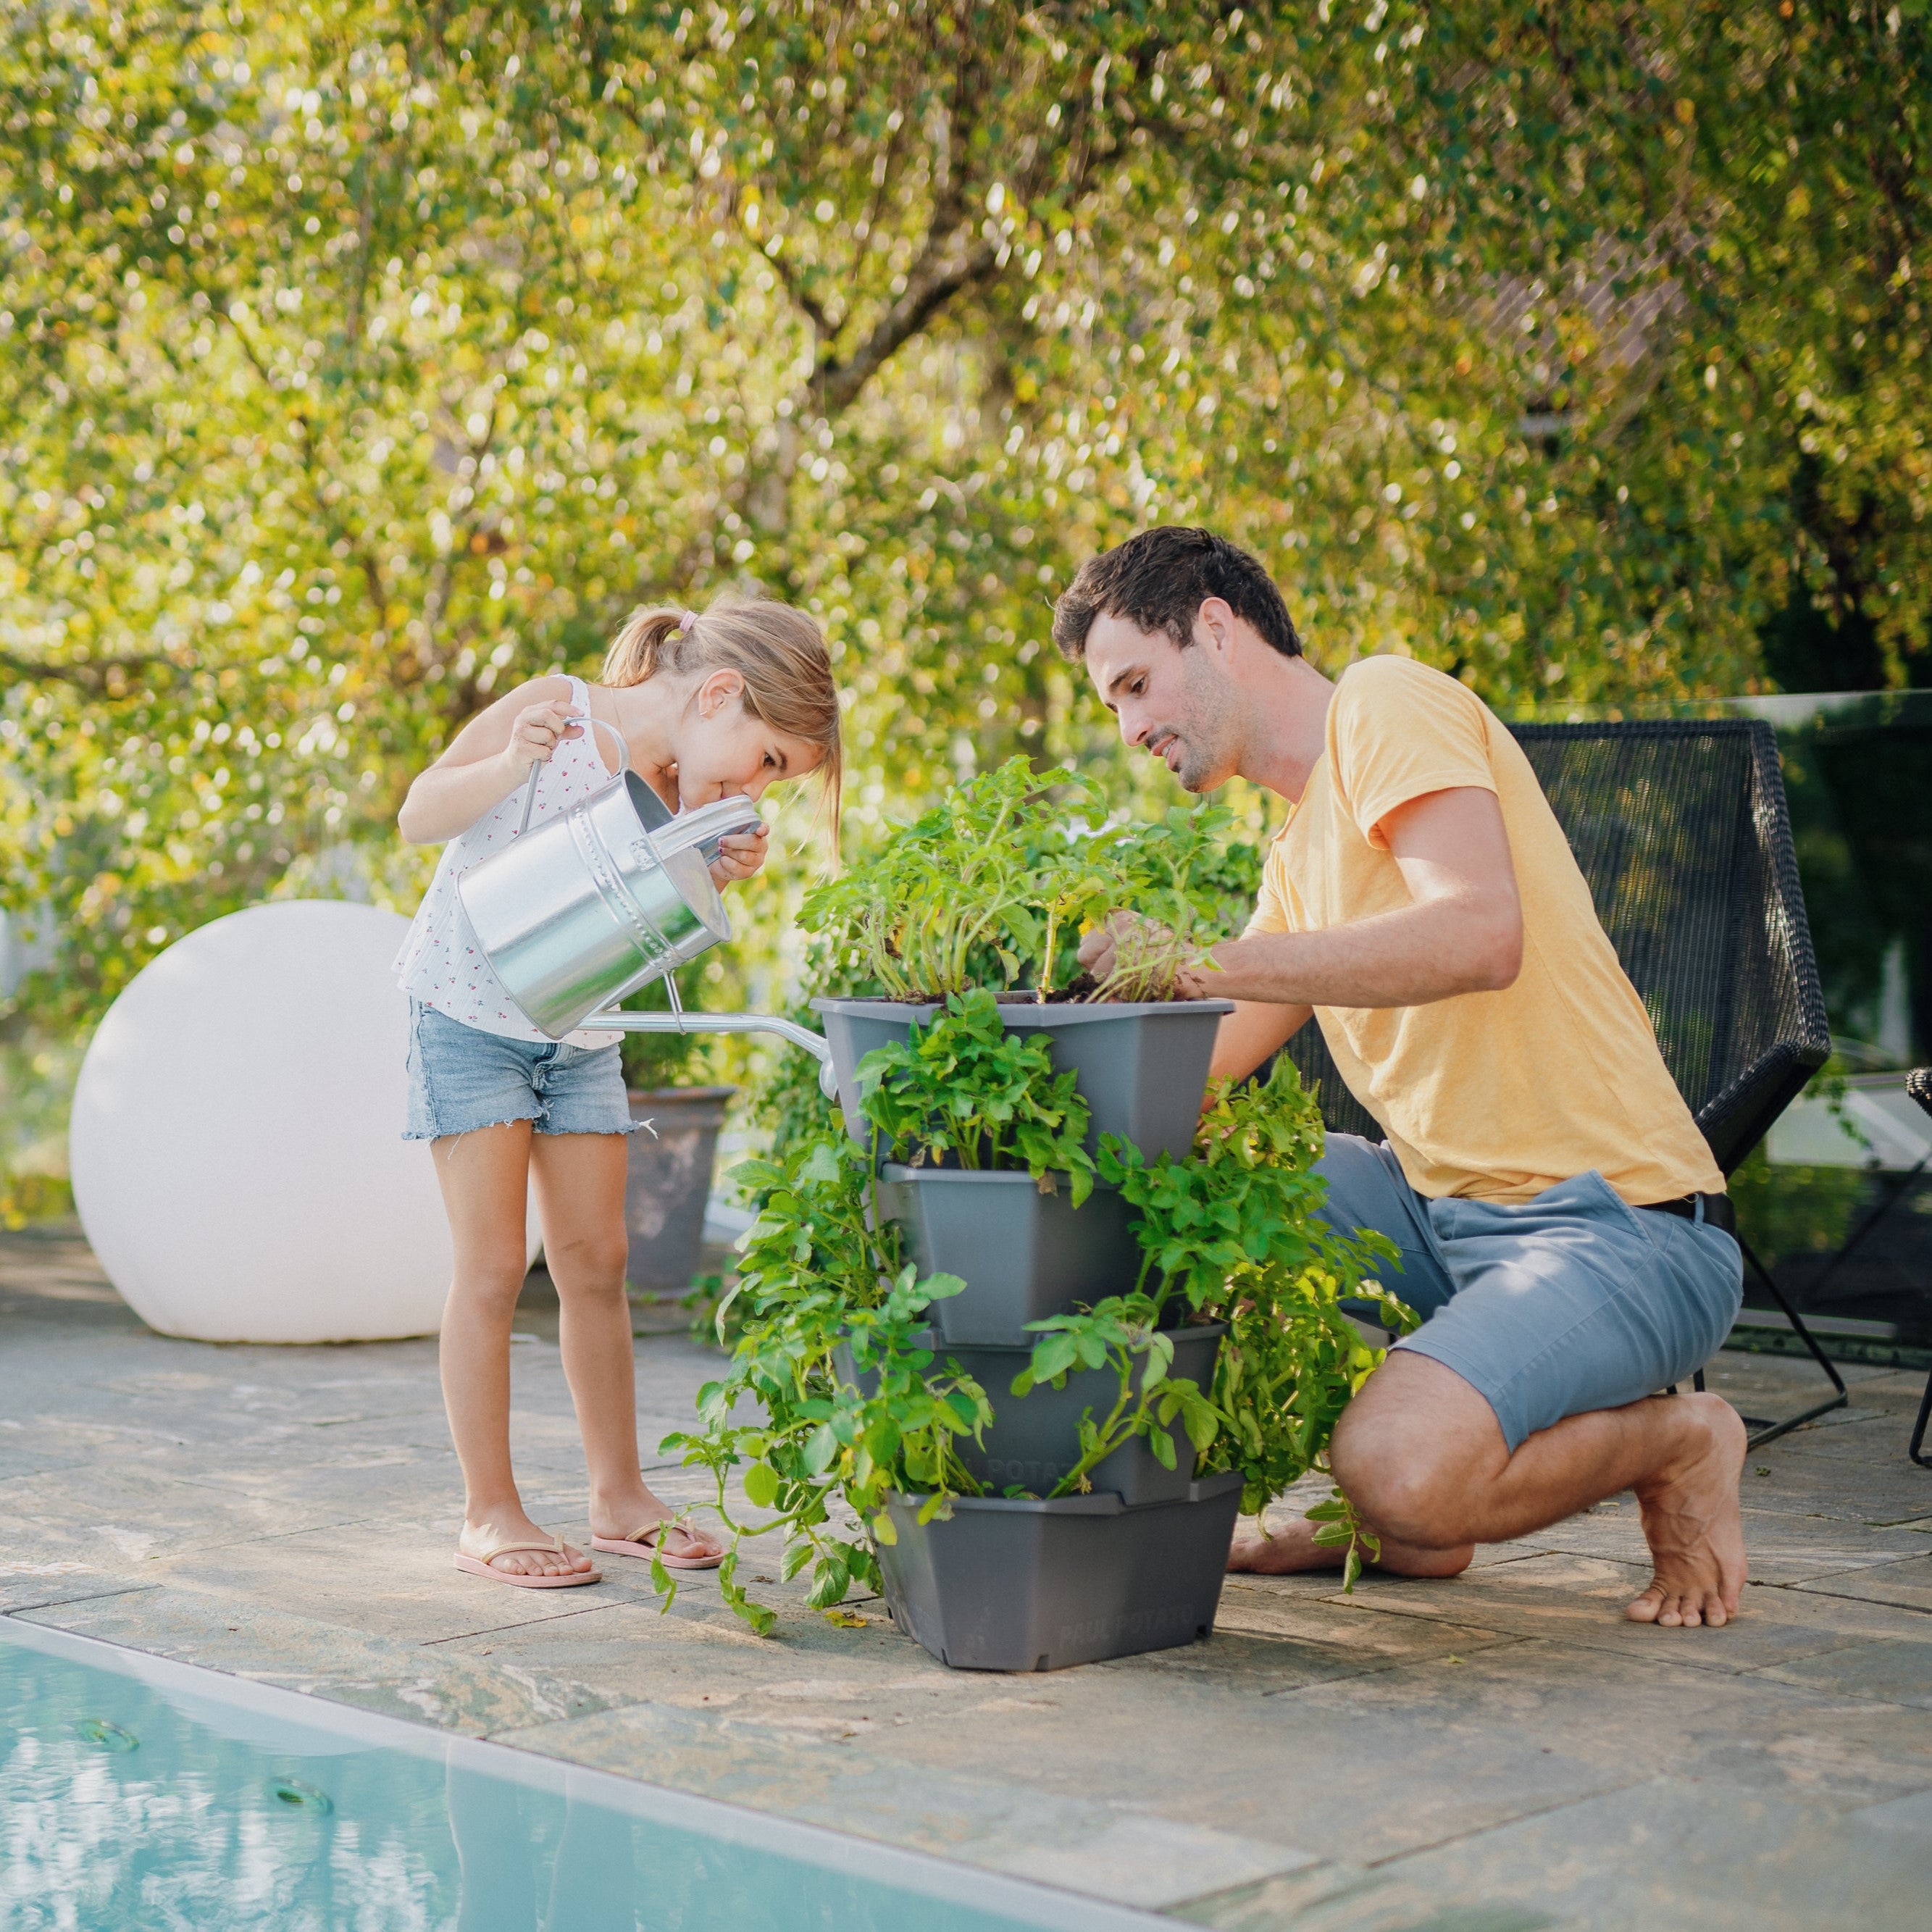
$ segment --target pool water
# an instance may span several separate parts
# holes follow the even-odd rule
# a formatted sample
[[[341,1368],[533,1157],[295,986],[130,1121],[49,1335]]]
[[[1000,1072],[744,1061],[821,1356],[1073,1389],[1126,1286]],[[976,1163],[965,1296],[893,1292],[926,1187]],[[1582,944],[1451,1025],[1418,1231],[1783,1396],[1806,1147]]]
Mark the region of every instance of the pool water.
[[[1061,1932],[1135,1932],[1166,1923],[1138,1912],[930,1858],[0,1618],[0,1924],[9,1932],[999,1932],[1024,1927]]]

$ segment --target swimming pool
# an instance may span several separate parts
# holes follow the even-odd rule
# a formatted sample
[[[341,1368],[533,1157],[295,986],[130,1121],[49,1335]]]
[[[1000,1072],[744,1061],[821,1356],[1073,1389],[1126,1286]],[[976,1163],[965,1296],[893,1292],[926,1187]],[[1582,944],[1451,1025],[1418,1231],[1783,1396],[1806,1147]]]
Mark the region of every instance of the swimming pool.
[[[902,1850],[0,1618],[0,1925],[20,1932],[1147,1932],[1172,1922]]]

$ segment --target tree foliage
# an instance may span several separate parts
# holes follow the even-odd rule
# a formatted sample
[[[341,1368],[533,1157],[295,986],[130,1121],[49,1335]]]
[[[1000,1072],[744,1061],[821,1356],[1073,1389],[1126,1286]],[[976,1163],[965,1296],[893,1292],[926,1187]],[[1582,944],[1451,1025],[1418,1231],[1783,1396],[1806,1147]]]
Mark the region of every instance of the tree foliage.
[[[1154,519],[1208,520],[1260,551],[1325,664],[1401,650],[1454,670],[1497,704],[1737,690],[1758,676],[1758,628],[1796,602],[1873,625],[1894,682],[1925,646],[1929,579],[1924,328],[1927,8],[1666,0],[1656,7],[1350,0],[1257,11],[1163,0],[1105,8],[942,0],[802,0],[786,7],[526,0],[490,7],[10,0],[0,34],[0,662],[8,780],[0,800],[6,902],[51,910],[68,944],[30,994],[43,1010],[92,1013],[154,948],[220,910],[357,872],[407,902],[421,868],[392,844],[401,786],[496,687],[558,664],[583,668],[632,604],[754,581],[821,614],[849,692],[860,820],[1017,750],[1096,761],[1104,724],[1046,644],[1047,601],[1083,554]]]

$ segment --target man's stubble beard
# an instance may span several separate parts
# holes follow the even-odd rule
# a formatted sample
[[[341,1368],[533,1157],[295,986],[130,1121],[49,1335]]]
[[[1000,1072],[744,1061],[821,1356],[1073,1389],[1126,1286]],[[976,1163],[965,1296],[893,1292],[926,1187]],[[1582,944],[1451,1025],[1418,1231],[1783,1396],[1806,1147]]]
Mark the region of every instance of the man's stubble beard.
[[[1175,778],[1190,794],[1215,790],[1236,773],[1240,763],[1241,734],[1238,714],[1239,694],[1231,680],[1217,676],[1203,658],[1188,670],[1185,716],[1174,725],[1184,750]],[[1194,656],[1200,648],[1194,646],[1186,655]]]

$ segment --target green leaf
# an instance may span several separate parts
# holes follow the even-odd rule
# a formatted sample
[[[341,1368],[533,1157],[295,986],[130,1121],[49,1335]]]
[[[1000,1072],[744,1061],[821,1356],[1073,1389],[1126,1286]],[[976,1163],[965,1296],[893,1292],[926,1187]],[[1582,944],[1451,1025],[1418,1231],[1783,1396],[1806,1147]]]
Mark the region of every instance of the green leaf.
[[[798,1173],[800,1181],[821,1184],[836,1183],[842,1177],[838,1154],[830,1142],[820,1141],[814,1146]]]
[[[1063,1333],[1051,1335],[1035,1346],[1030,1360],[1030,1370],[1035,1382],[1053,1382],[1071,1370],[1077,1358],[1077,1346],[1073,1337]]]
[[[814,1571],[814,1581],[806,1598],[808,1607],[824,1610],[842,1600],[850,1583],[850,1571],[844,1558],[835,1551],[821,1556]]]
[[[776,1502],[779,1489],[779,1479],[777,1472],[765,1462],[753,1462],[745,1472],[743,1486],[747,1500],[757,1508],[770,1509]]]

